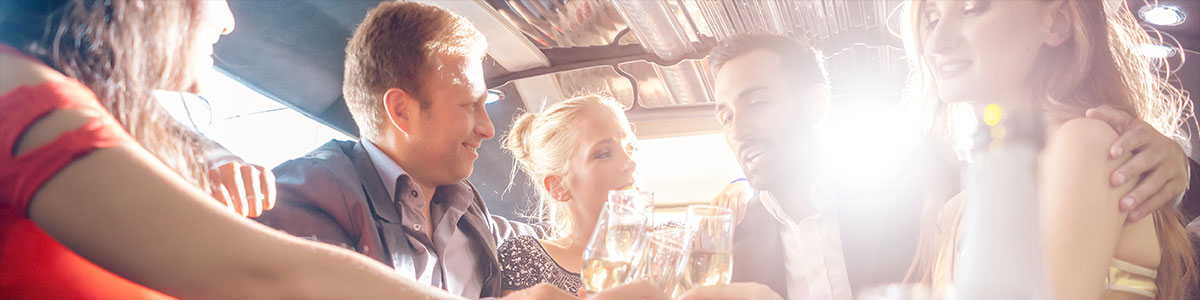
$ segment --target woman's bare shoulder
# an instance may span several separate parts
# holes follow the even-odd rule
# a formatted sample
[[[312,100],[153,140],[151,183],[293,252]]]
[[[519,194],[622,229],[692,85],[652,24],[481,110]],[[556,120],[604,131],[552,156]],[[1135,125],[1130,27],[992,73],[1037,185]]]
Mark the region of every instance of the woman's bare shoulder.
[[[1131,156],[1127,153],[1115,159],[1111,158],[1109,152],[1111,145],[1118,137],[1116,131],[1103,121],[1084,118],[1078,118],[1066,122],[1047,137],[1045,148],[1041,154],[1039,165],[1040,180],[1045,190],[1062,192],[1055,198],[1062,198],[1054,203],[1073,207],[1097,205],[1104,207],[1116,203],[1118,197],[1132,187],[1130,183],[1117,187],[1111,186],[1108,179],[1110,174]]]
[[[19,86],[28,85],[37,85],[49,81],[60,80],[65,78],[65,76],[51,68],[35,61],[30,60],[26,58],[9,54],[0,54],[0,66],[4,66],[0,71],[0,94],[6,93]]]
[[[17,144],[14,153],[18,155],[47,143],[53,140],[67,131],[75,129],[84,124],[90,119],[101,116],[103,112],[84,109],[65,109],[55,111],[40,119],[28,127]],[[20,86],[36,85],[51,81],[66,80],[66,76],[44,65],[26,58],[8,54],[0,54],[0,65],[5,67],[0,69],[0,96]]]
[[[1060,127],[1047,136],[1046,145],[1044,151],[1043,158],[1051,158],[1051,161],[1059,161],[1067,163],[1077,162],[1082,163],[1092,163],[1107,161],[1110,146],[1119,136],[1111,126],[1100,120],[1085,118],[1076,118],[1063,123]],[[1095,159],[1103,159],[1100,161]]]

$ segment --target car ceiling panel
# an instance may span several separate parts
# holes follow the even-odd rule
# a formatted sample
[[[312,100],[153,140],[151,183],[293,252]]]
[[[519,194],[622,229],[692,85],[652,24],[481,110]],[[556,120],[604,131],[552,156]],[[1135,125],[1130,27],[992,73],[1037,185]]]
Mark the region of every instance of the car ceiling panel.
[[[262,93],[328,125],[354,136],[358,134],[340,98],[345,44],[355,28],[369,9],[375,7],[380,1],[268,1],[229,1],[238,23],[237,29],[215,46],[216,66],[232,76]],[[333,107],[335,103],[342,107]]]

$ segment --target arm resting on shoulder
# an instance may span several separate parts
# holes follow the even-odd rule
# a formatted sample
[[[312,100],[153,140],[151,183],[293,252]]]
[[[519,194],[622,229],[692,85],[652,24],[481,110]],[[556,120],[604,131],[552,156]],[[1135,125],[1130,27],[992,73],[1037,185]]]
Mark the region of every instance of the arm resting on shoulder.
[[[44,184],[29,206],[29,217],[51,236],[86,259],[129,280],[180,298],[222,299],[233,298],[410,298],[451,299],[455,297],[397,276],[387,267],[361,255],[335,247],[297,239],[227,212],[205,192],[185,181],[137,144],[96,150],[65,167]],[[79,124],[104,113],[72,110],[56,112],[36,123],[21,141],[22,150],[36,147],[71,129],[60,124]]]

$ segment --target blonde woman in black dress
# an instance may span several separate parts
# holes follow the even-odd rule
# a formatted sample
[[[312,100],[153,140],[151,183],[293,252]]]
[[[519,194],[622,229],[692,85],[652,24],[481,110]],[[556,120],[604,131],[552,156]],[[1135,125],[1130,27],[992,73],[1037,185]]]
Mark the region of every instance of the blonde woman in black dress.
[[[550,233],[544,240],[522,235],[503,241],[498,251],[502,269],[502,287],[506,290],[518,290],[541,283],[548,283],[575,295],[581,285],[582,254],[610,189],[630,189],[634,184],[635,163],[633,157],[637,140],[620,104],[610,98],[592,95],[573,98],[550,106],[540,113],[523,115],[515,122],[504,144],[518,161],[536,188],[543,209],[539,213],[541,218],[551,224]]]

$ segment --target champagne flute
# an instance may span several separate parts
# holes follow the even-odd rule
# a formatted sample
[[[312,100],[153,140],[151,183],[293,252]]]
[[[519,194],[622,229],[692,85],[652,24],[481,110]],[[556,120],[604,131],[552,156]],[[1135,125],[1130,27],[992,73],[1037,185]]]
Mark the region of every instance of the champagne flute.
[[[634,262],[642,248],[649,216],[641,209],[637,209],[632,206],[615,203],[606,203],[598,219],[593,233],[584,252],[584,259],[585,263],[582,276],[583,281],[582,294],[588,295],[626,282],[630,277]]]
[[[679,265],[679,292],[685,292],[696,287],[713,285],[726,284],[730,283],[733,265],[732,256],[734,217],[731,210],[723,207],[708,205],[690,205],[687,209],[684,244],[684,256]]]
[[[679,265],[684,255],[682,239],[683,239],[683,227],[668,227],[648,233],[646,246],[641,258],[636,266],[637,272],[633,279],[644,280],[657,287],[673,298],[677,297],[683,293],[677,290]]]
[[[608,203],[615,203],[618,205],[634,207],[632,208],[643,211],[648,216],[652,217],[654,206],[654,195],[652,192],[635,190],[610,190],[608,196]],[[653,224],[652,219],[648,219],[648,224]]]
[[[608,194],[608,199],[606,203],[612,203],[618,206],[624,206],[642,212],[647,216],[645,228],[649,231],[654,225],[653,215],[654,205],[654,195],[652,192],[630,189],[625,190],[610,190]],[[639,278],[639,269],[644,258],[645,251],[637,251],[630,261],[634,263],[633,268],[627,281]],[[644,248],[645,244],[640,247]]]

